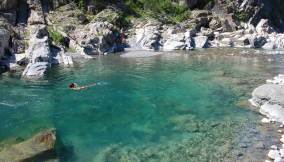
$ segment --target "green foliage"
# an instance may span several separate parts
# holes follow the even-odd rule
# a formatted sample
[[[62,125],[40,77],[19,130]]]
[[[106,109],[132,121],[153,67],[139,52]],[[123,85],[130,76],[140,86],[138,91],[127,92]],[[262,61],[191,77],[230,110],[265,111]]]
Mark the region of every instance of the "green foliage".
[[[85,10],[86,3],[85,0],[75,0],[75,2],[80,10],[82,11],[86,11]]]
[[[49,35],[53,42],[57,45],[64,45],[65,41],[65,39],[63,35],[62,35],[58,32],[54,30],[49,30]]]
[[[126,13],[134,15],[137,17],[150,17],[158,19],[162,18],[160,17],[166,18],[169,22],[174,23],[178,23],[187,19],[190,17],[190,11],[187,6],[175,4],[170,0],[140,0],[136,1],[130,0],[125,0],[125,3],[128,7],[128,12]]]
[[[250,17],[248,13],[244,12],[237,12],[235,15],[237,19],[238,20],[244,22],[248,21],[249,17]]]
[[[124,6],[122,9],[122,13],[120,16],[120,20],[115,22],[120,26],[128,25],[130,22],[129,20],[133,17],[144,18],[148,18],[148,17],[157,19],[161,19],[166,20],[166,22],[174,23],[178,23],[187,19],[190,17],[190,11],[188,7],[184,5],[180,5],[176,3],[173,2],[173,0],[122,0],[119,2],[123,2]],[[117,0],[93,0],[97,10],[100,11],[111,5],[115,5],[119,3]],[[77,5],[81,10],[85,11],[86,7],[86,0],[75,0],[75,1]],[[113,17],[109,17],[110,20]]]

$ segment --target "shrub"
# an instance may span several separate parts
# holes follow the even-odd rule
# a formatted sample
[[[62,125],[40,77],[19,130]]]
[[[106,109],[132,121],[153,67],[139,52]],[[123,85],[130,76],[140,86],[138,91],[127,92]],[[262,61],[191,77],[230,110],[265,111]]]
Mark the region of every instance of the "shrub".
[[[150,0],[139,0],[135,2],[132,0],[125,0],[125,3],[128,7],[128,13],[140,17],[149,17],[156,18],[158,19],[162,17],[166,17],[171,23],[178,23],[185,20],[190,17],[190,11],[188,7],[184,5],[173,4],[172,0],[154,0],[156,1]]]
[[[65,45],[65,39],[63,35],[62,35],[58,32],[54,30],[49,30],[49,35],[53,42],[57,45]]]
[[[244,22],[248,21],[249,17],[250,17],[248,13],[244,12],[237,12],[235,15],[237,19],[238,20]]]

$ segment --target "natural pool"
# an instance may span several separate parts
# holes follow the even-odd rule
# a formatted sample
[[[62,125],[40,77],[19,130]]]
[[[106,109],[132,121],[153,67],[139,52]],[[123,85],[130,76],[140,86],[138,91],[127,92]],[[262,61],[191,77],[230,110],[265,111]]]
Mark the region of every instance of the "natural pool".
[[[211,49],[204,51],[166,53],[157,56],[142,58],[122,58],[117,55],[103,56],[95,60],[81,61],[70,68],[57,67],[52,69],[44,80],[31,82],[20,80],[17,74],[10,76],[3,75],[0,80],[0,139],[3,143],[14,137],[27,138],[42,129],[52,127],[56,128],[62,146],[57,151],[62,162],[73,161],[79,162],[104,161],[112,162],[121,161],[174,161],[230,161],[263,160],[265,149],[253,152],[251,146],[261,141],[265,144],[272,142],[271,135],[267,135],[259,125],[260,115],[251,109],[246,102],[250,96],[250,92],[258,85],[263,83],[265,79],[284,72],[283,58],[279,56],[241,56],[240,50],[225,49],[221,50]],[[83,85],[98,81],[98,86],[79,92],[72,91],[67,88],[70,82],[76,82]],[[252,156],[246,154],[253,154],[258,156]]]

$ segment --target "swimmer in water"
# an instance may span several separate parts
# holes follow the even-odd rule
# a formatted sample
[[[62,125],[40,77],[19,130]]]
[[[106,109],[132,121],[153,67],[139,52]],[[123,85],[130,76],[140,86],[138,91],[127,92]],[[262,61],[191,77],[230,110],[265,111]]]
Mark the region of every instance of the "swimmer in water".
[[[76,83],[71,83],[70,85],[69,83],[69,88],[73,90],[78,90],[76,91],[86,89],[93,86],[96,86],[98,84],[94,83],[89,85],[83,86],[78,86],[78,84]]]

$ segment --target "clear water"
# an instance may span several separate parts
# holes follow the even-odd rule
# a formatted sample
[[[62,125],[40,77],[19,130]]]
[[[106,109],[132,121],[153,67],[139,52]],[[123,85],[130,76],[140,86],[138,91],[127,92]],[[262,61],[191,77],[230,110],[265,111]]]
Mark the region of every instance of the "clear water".
[[[56,67],[50,72],[46,79],[34,82],[21,80],[17,76],[3,76],[0,80],[0,141],[6,141],[14,137],[27,138],[42,129],[52,127],[56,128],[62,146],[57,151],[61,161],[76,161],[80,162],[99,161],[210,161],[220,161],[238,158],[233,149],[244,132],[256,127],[259,119],[259,114],[249,109],[245,102],[250,96],[251,90],[267,78],[284,71],[282,60],[278,58],[231,56],[225,54],[240,53],[235,50],[209,50],[204,51],[185,53],[172,53],[146,58],[122,58],[118,56],[109,56],[101,57],[95,60],[82,61],[71,68]],[[78,92],[67,89],[70,82],[76,82],[81,85],[97,82],[97,86]],[[254,130],[261,135],[261,130]],[[252,136],[248,140],[254,140]]]

